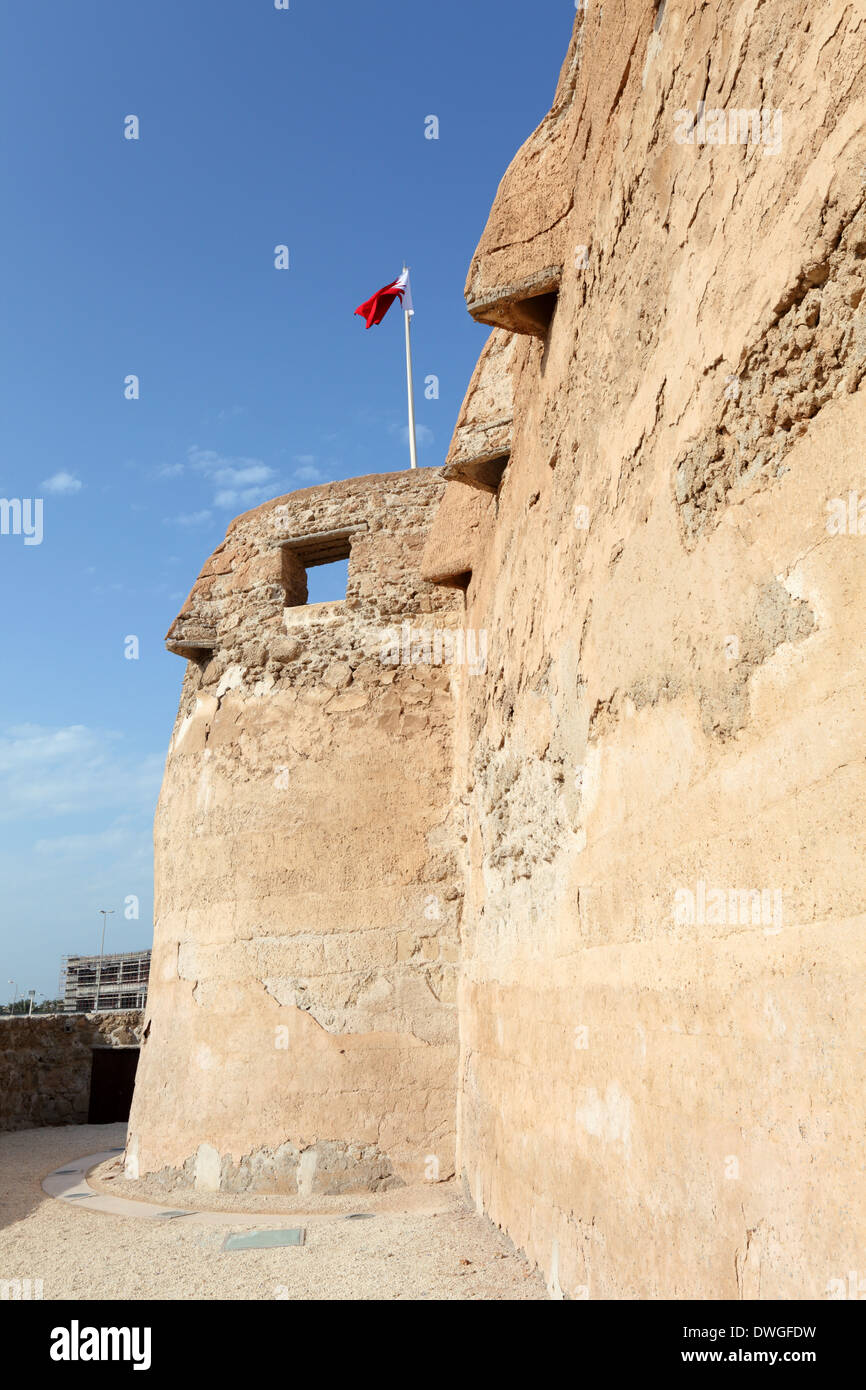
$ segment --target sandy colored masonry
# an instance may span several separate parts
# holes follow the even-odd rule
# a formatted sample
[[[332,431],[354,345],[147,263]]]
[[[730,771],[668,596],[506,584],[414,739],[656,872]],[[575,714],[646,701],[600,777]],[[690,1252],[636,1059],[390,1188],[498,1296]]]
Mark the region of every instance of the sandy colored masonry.
[[[11,1017],[0,1019],[0,1131],[27,1129],[41,1126],[79,1124],[86,1121],[89,1107],[94,1047],[132,1047],[139,1044],[142,1026],[142,1013],[136,1009],[128,1011],[69,1015],[59,1014],[36,1014],[31,1017]]]
[[[864,942],[866,440],[866,10],[858,3],[608,0],[579,9],[551,111],[507,169],[468,273],[467,308],[491,329],[442,469],[344,482],[281,499],[235,522],[169,635],[189,664],[157,819],[158,899],[154,967],[127,1161],[130,1174],[185,1171],[202,1185],[333,1191],[459,1174],[471,1198],[542,1270],[552,1298],[815,1298],[864,1259],[866,1084]],[[347,544],[352,554],[346,604],[304,607],[306,565]],[[486,655],[476,666],[426,663],[424,629],[462,629]],[[396,665],[383,662],[380,630],[407,624]]]
[[[156,820],[157,915],[148,1012],[127,1155],[128,1174],[186,1170],[200,1189],[335,1192],[453,1175],[457,1052],[456,979],[461,889],[449,812],[453,715],[448,668],[410,662],[412,645],[458,634],[462,593],[420,580],[420,557],[444,484],[436,471],[356,479],[295,493],[240,518],[206,566],[168,637],[169,646],[190,657]],[[350,553],[346,601],[307,605],[307,566]]]

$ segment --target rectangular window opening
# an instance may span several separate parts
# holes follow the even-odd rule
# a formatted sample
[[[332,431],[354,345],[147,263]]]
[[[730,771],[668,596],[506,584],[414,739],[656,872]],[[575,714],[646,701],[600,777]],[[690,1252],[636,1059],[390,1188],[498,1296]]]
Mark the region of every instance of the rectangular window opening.
[[[308,588],[307,602],[312,604],[345,600],[347,594],[349,558],[345,558],[316,566],[307,574]]]
[[[326,603],[346,600],[352,541],[356,535],[367,532],[369,526],[363,524],[332,531],[312,534],[281,542],[282,564],[282,578],[286,607],[303,606],[309,603]]]

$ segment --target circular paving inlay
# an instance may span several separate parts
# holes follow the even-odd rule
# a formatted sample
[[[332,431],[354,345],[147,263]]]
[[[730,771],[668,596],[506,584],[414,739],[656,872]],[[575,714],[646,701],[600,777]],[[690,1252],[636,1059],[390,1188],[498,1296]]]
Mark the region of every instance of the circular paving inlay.
[[[182,1220],[190,1222],[261,1228],[281,1227],[290,1223],[297,1226],[298,1214],[256,1213],[168,1209],[163,1205],[96,1192],[87,1182],[86,1173],[123,1150],[114,1149],[86,1156],[48,1174],[42,1182],[42,1188],[50,1196],[60,1201],[82,1205],[86,1210],[101,1212],[111,1215],[153,1220]]]

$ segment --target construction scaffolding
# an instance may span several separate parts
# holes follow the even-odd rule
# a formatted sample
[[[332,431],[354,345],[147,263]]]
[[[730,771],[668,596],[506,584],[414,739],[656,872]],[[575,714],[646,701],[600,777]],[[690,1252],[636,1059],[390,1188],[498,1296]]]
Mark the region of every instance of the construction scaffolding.
[[[151,950],[97,956],[63,956],[59,991],[64,1001],[64,1012],[75,1013],[132,1010],[142,1009],[146,1001],[149,975]]]

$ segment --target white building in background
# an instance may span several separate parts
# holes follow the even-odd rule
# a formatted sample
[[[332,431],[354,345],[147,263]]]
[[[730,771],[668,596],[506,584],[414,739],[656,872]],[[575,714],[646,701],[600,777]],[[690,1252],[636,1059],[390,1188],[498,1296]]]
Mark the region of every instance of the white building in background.
[[[63,958],[60,986],[60,992],[64,1001],[64,1013],[86,1013],[97,1009],[101,1012],[143,1008],[147,997],[151,950],[97,956],[68,956]]]

